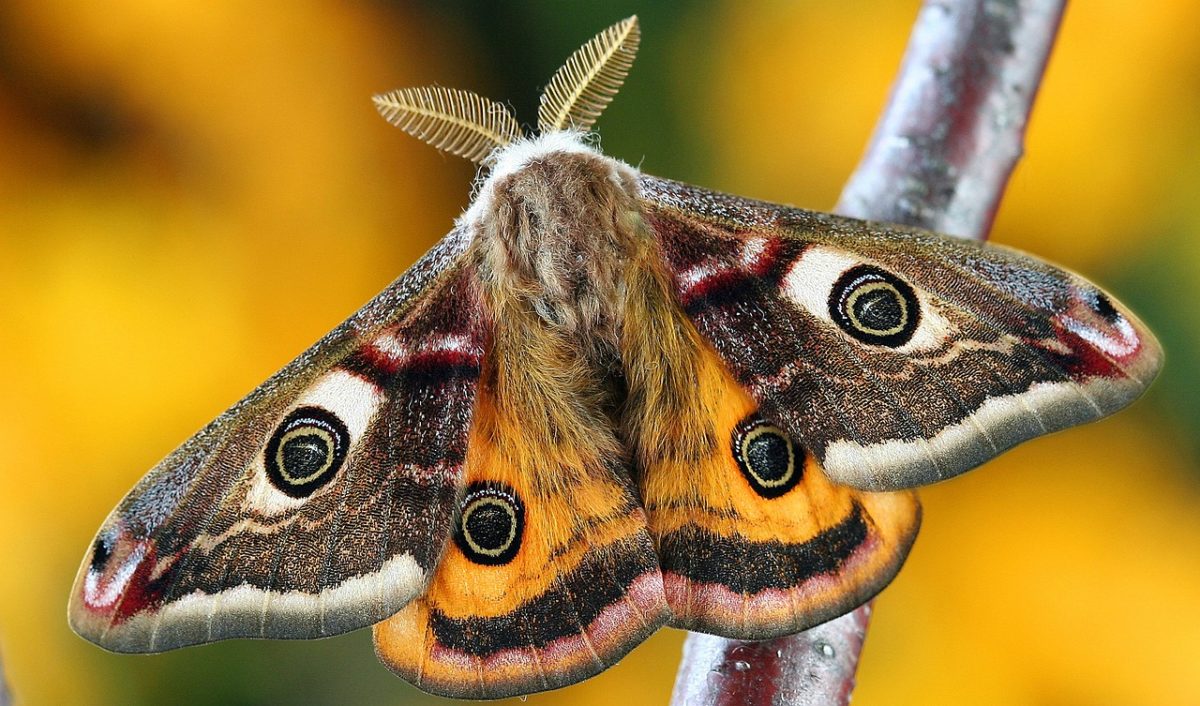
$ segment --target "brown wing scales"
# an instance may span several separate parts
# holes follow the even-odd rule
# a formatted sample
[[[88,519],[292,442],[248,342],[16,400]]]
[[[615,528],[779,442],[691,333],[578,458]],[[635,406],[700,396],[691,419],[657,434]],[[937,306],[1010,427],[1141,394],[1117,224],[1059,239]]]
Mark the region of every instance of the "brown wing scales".
[[[146,652],[232,637],[318,637],[363,627],[386,617],[423,590],[449,529],[485,337],[484,320],[472,274],[460,266],[465,242],[455,234],[346,323],[159,464],[121,503],[100,531],[79,572],[70,607],[71,625],[82,635],[112,650]]]

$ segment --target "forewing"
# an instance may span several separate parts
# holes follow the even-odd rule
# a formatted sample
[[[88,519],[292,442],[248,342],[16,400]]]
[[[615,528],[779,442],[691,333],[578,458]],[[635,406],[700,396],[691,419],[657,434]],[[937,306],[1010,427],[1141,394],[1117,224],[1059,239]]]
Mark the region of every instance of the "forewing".
[[[101,528],[77,575],[70,606],[70,623],[81,636],[115,651],[150,652],[232,637],[310,638],[346,632],[386,618],[423,590],[446,540],[463,460],[486,331],[486,319],[466,257],[467,234],[456,230],[360,311],[160,462],[124,499]]]
[[[774,420],[812,452],[833,481],[871,490],[907,488],[959,474],[1026,439],[1111,414],[1136,398],[1154,377],[1162,360],[1157,341],[1132,314],[1095,286],[1076,275],[1016,252],[949,237],[736,198],[652,177],[642,177],[644,216],[661,246],[679,303],[769,419]]]

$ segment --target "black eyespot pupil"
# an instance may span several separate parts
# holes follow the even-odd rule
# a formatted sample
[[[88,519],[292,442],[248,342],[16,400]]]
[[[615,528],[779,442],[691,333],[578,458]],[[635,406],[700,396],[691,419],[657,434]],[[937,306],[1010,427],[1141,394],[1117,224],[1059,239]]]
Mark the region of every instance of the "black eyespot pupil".
[[[878,267],[870,265],[858,265],[845,271],[833,285],[828,302],[830,317],[843,331],[855,339],[864,343],[892,347],[902,346],[911,339],[921,319],[920,303],[912,287],[905,281]]]
[[[524,524],[524,510],[521,501],[511,488],[501,483],[489,481],[474,483],[468,487],[460,505],[460,514],[454,536],[455,543],[466,558],[475,563],[487,565],[499,565],[508,563],[515,557],[520,547]]]
[[[889,331],[895,329],[903,324],[905,315],[903,304],[894,290],[880,287],[858,296],[854,303],[854,314],[856,319],[866,328],[877,331]]]
[[[510,540],[512,533],[512,517],[503,507],[489,503],[474,509],[466,519],[464,530],[470,537],[475,544],[484,549],[494,551],[501,549]]]
[[[778,481],[784,478],[789,471],[790,460],[789,443],[785,438],[777,434],[768,432],[760,434],[747,443],[746,454],[748,464],[757,476],[766,481]]]
[[[325,409],[316,407],[302,407],[293,411],[278,426],[268,442],[264,454],[264,463],[268,479],[276,489],[294,498],[305,498],[334,479],[344,460],[351,444],[347,427],[337,416]]]
[[[333,450],[329,447],[328,440],[315,433],[293,437],[283,444],[282,459],[283,470],[285,474],[295,479],[307,478],[320,471],[328,462]]]
[[[92,557],[90,564],[90,569],[98,573],[103,571],[112,555],[112,550],[103,540],[98,538],[94,543]]]
[[[764,498],[770,499],[783,496],[796,486],[803,476],[804,450],[797,445],[779,428],[765,421],[756,413],[745,418],[734,428],[731,441],[734,459],[743,476],[755,493]]]

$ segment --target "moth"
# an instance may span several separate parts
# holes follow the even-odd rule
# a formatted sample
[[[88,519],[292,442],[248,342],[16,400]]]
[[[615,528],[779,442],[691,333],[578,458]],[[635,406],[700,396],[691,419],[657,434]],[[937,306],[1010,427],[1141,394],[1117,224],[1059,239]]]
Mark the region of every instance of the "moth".
[[[663,625],[748,640],[792,634],[849,611],[878,593],[898,571],[917,533],[921,510],[912,488],[957,475],[1027,439],[1110,414],[1138,397],[1160,368],[1161,349],[1143,324],[1105,292],[1076,275],[1001,247],[735,197],[651,176],[599,152],[586,134],[625,79],[640,40],[635,17],[597,35],[567,60],[543,93],[536,136],[526,138],[506,107],[470,93],[438,87],[396,91],[374,99],[384,118],[434,146],[483,165],[473,202],[443,239],[375,299],[152,468],[105,521],[80,567],[70,602],[70,624],[83,637],[117,652],[153,652],[228,638],[318,638],[373,625],[376,654],[393,671],[429,693],[492,699],[564,686],[602,671]]]

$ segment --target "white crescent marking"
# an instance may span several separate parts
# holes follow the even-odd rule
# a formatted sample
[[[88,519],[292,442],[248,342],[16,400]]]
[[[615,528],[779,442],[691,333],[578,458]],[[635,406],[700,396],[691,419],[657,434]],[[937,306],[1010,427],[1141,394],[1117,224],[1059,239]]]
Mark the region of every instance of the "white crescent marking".
[[[850,256],[839,250],[821,246],[807,248],[794,263],[784,278],[782,288],[783,295],[808,313],[842,332],[829,315],[829,301],[833,287],[842,274],[851,268],[863,264],[879,265],[873,262]],[[954,332],[948,321],[939,313],[926,293],[919,287],[910,282],[918,301],[920,322],[911,339],[901,346],[886,349],[901,353],[938,350]],[[848,340],[859,346],[867,345],[843,333]],[[879,266],[890,273],[890,268]]]
[[[342,633],[386,616],[388,610],[397,611],[424,590],[426,574],[409,553],[385,561],[375,573],[350,578],[315,594],[299,591],[267,591],[245,583],[211,595],[197,591],[167,604],[157,611],[138,614],[119,624],[114,624],[103,638],[104,647],[125,652],[153,652],[232,637],[314,638]],[[262,607],[269,596],[270,611],[264,615]],[[322,604],[325,618],[319,618]],[[87,625],[79,625],[88,633]]]
[[[822,465],[832,481],[872,491],[903,489],[934,482],[965,472],[992,458],[1000,452],[1032,438],[1110,414],[1131,401],[1144,387],[1135,381],[1102,378],[1083,383],[1071,381],[1038,383],[1023,392],[990,398],[960,422],[946,427],[929,439],[902,440],[896,439],[870,444],[847,440],[836,440],[825,447]],[[941,469],[931,463],[930,455],[940,463]]]
[[[383,400],[383,394],[374,384],[358,376],[344,370],[334,370],[320,377],[283,416],[297,408],[308,406],[320,407],[336,415],[346,426],[350,436],[350,446],[347,452],[347,460],[360,441]],[[274,515],[301,507],[306,502],[306,498],[294,498],[277,490],[267,477],[263,452],[259,452],[255,460],[252,475],[252,487],[247,495],[246,506],[266,515]]]

